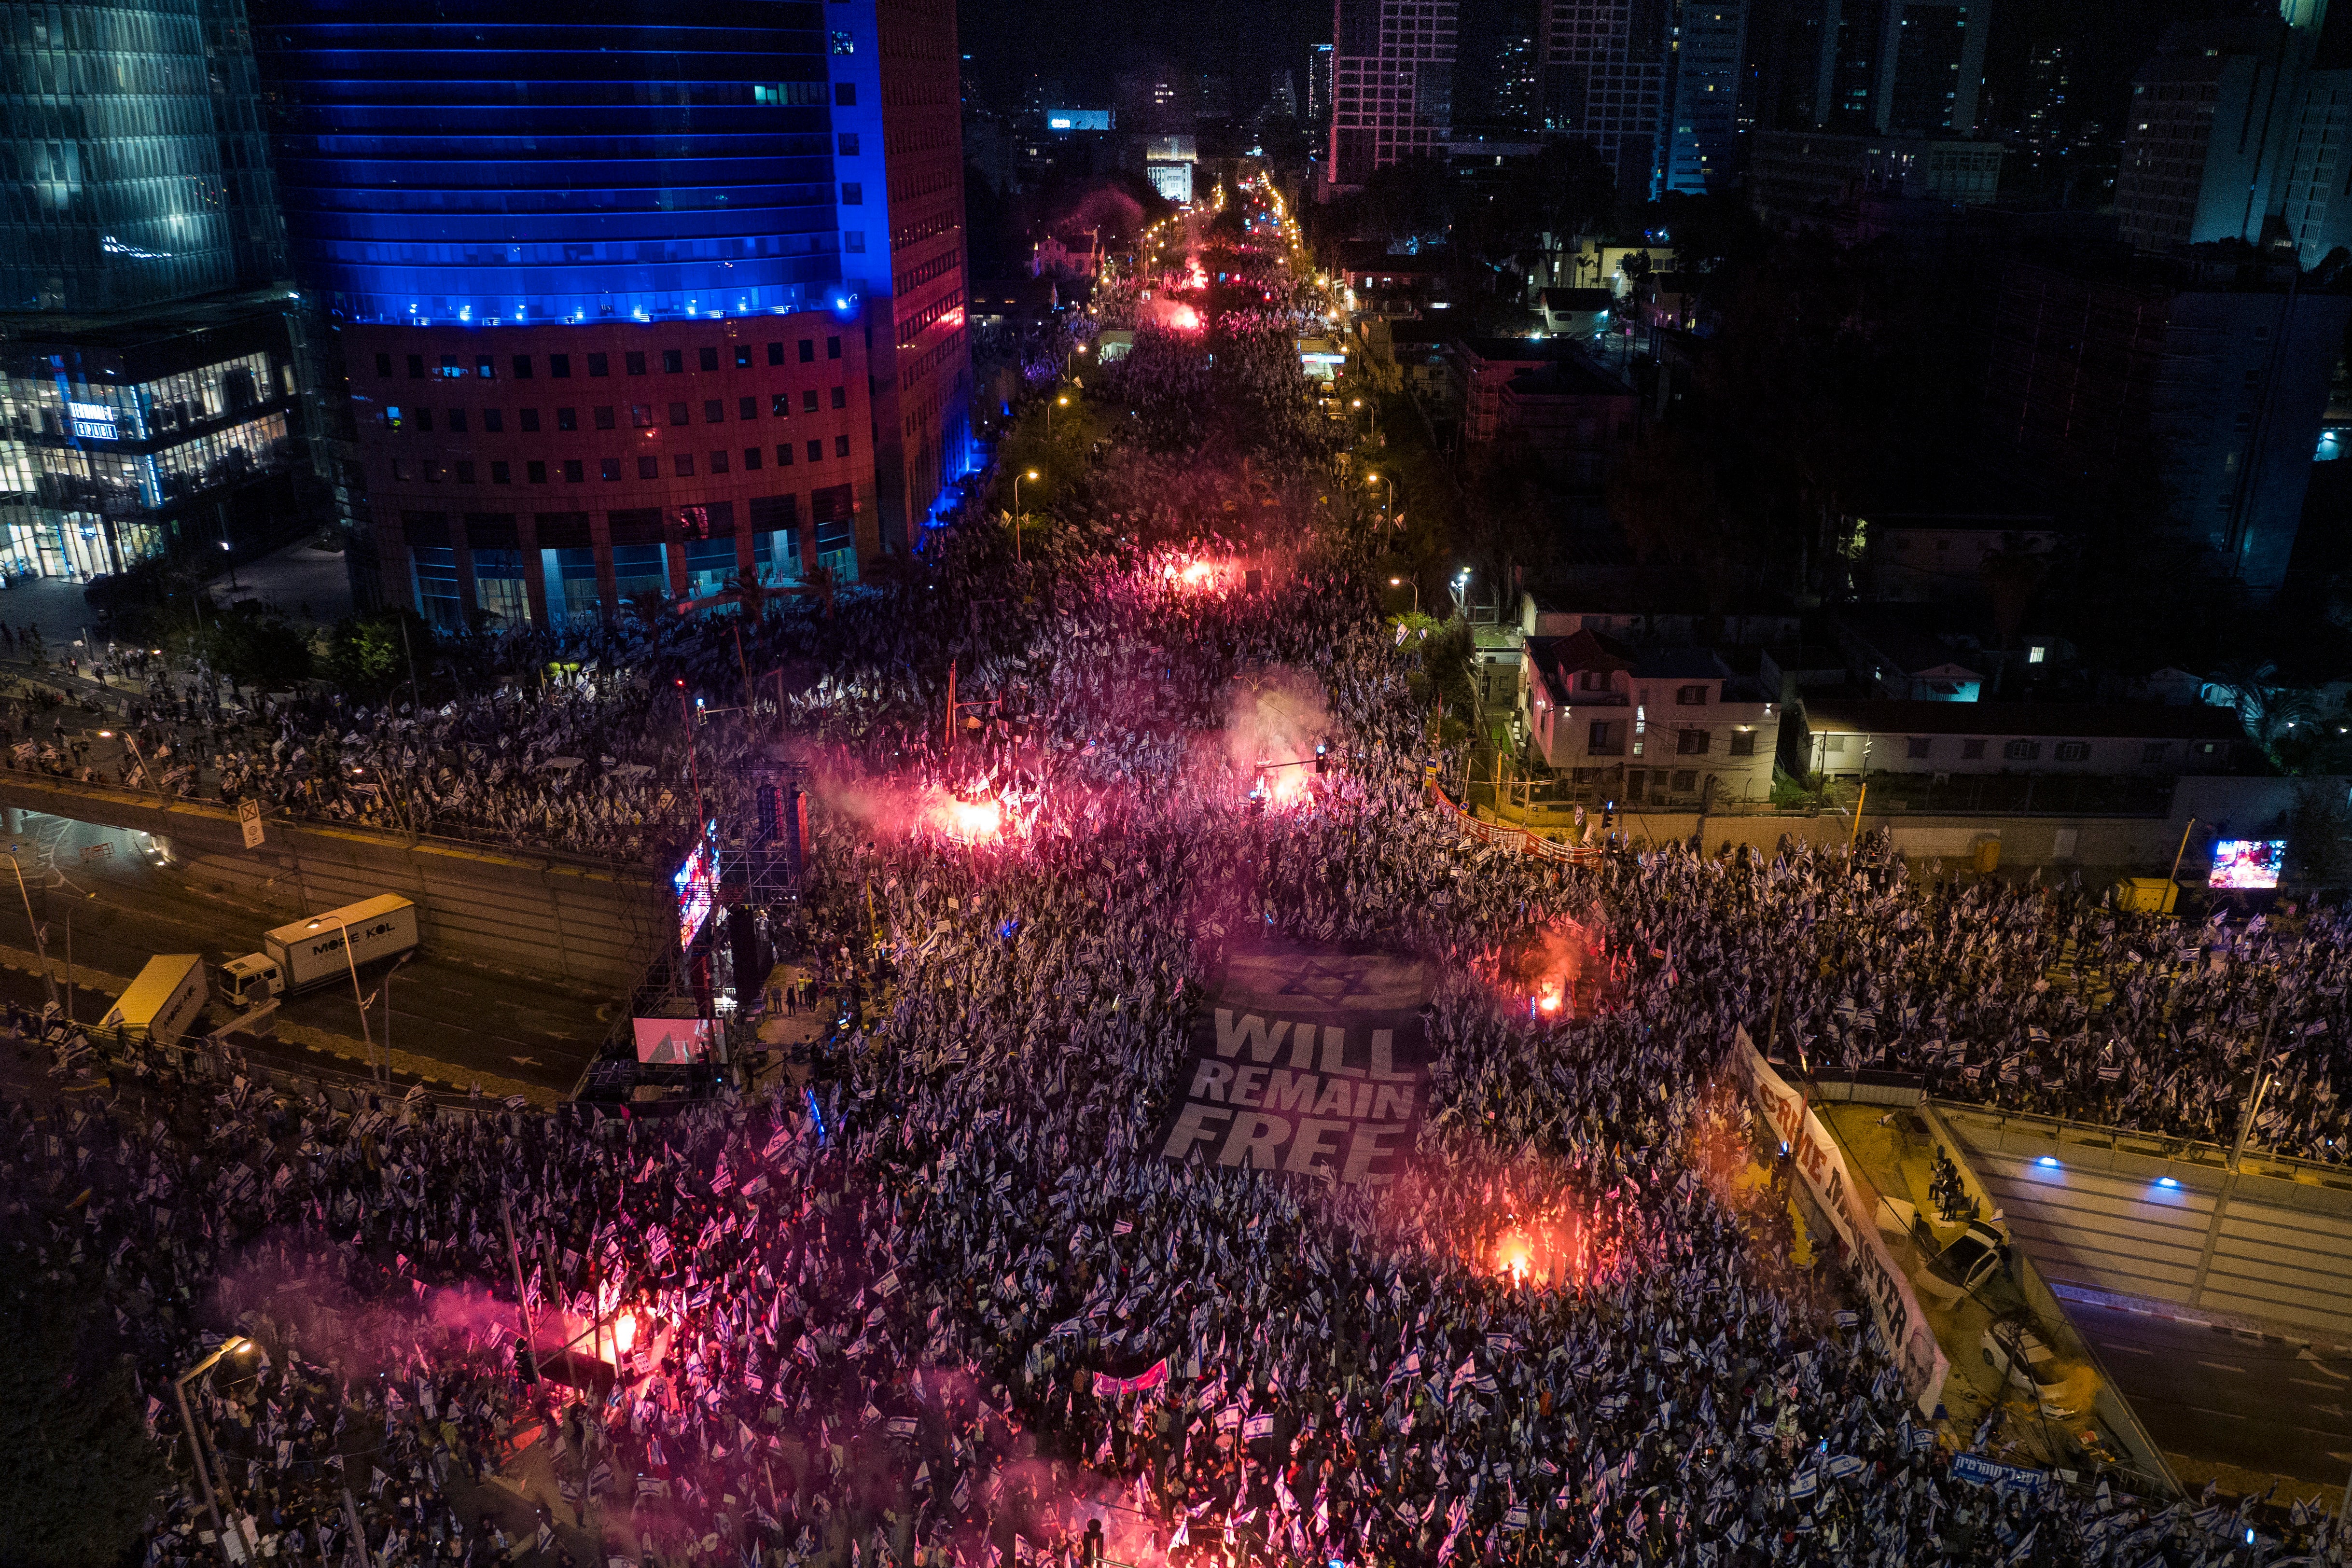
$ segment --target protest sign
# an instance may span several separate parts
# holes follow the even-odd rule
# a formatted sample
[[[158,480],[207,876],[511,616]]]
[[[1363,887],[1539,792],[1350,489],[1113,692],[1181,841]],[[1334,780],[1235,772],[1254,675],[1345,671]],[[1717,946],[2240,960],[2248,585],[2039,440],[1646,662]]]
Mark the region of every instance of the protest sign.
[[[1381,1186],[1394,1179],[1414,1142],[1426,1103],[1429,1058],[1424,1020],[1417,1010],[1428,994],[1426,972],[1420,963],[1393,956],[1304,953],[1294,950],[1236,955],[1195,1024],[1160,1145],[1167,1159],[1271,1169],[1348,1185]]]

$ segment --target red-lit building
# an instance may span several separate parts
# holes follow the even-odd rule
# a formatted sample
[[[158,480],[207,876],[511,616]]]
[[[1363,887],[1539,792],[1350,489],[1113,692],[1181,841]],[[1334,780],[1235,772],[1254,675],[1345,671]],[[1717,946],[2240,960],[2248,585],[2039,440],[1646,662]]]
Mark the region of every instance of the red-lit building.
[[[479,330],[354,324],[344,329],[344,350],[381,562],[404,562],[410,580],[384,583],[387,601],[411,601],[433,623],[463,628],[484,613],[507,625],[614,614],[649,593],[672,602],[712,597],[735,576],[782,586],[821,564],[846,583],[879,548],[868,361],[863,331],[828,311],[778,317]]]

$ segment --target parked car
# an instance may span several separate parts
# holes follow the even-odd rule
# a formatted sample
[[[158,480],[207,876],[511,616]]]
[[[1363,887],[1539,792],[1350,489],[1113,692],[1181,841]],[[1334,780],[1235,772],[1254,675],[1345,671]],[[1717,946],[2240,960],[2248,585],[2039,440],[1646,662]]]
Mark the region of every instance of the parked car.
[[[2042,1416],[2054,1419],[2070,1418],[2078,1414],[2065,1386],[2069,1375],[2055,1354],[2029,1322],[2005,1319],[1990,1324],[1979,1338],[1983,1359],[2016,1390],[2037,1397]]]
[[[2010,1249],[2007,1237],[1993,1225],[1979,1220],[1970,1222],[1964,1232],[1931,1260],[1916,1281],[1920,1289],[1948,1306],[1971,1293],[2004,1267]]]

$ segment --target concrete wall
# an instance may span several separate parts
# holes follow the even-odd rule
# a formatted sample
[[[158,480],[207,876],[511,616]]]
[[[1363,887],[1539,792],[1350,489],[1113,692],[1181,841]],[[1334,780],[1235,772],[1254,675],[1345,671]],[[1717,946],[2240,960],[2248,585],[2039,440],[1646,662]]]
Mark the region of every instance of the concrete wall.
[[[268,926],[376,894],[399,893],[420,904],[422,945],[436,956],[491,968],[619,991],[632,984],[665,934],[670,904],[667,889],[640,869],[541,853],[503,852],[446,840],[415,840],[371,830],[268,821],[263,847],[247,851],[233,810],[218,805],[182,800],[160,806],[152,794],[67,782],[24,771],[0,770],[0,806],[150,833],[168,842],[177,863],[170,872],[205,891],[232,896],[256,912],[249,935],[255,944]]]
[[[2095,1128],[2011,1117],[1947,1103],[1937,1107],[2023,1249],[2031,1251],[2053,1283],[2153,1300],[2218,1317],[2352,1340],[2352,1172],[2278,1162],[2250,1153],[2234,1179],[2221,1165],[2222,1150]]]

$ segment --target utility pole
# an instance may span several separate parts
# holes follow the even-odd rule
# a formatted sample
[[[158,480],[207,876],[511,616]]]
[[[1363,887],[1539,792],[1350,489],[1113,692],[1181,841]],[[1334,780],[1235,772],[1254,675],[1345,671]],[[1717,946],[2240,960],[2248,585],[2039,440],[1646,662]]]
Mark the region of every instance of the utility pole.
[[[509,1255],[517,1295],[518,1312],[523,1333],[523,1342],[530,1372],[535,1374],[535,1330],[530,1311],[524,1281],[520,1264],[520,1255],[511,1223],[509,1204],[506,1195],[501,1191],[499,1201],[501,1219]]]
[[[946,715],[944,723],[942,758],[946,758],[952,748],[956,707],[957,661],[951,659],[947,689]]]

